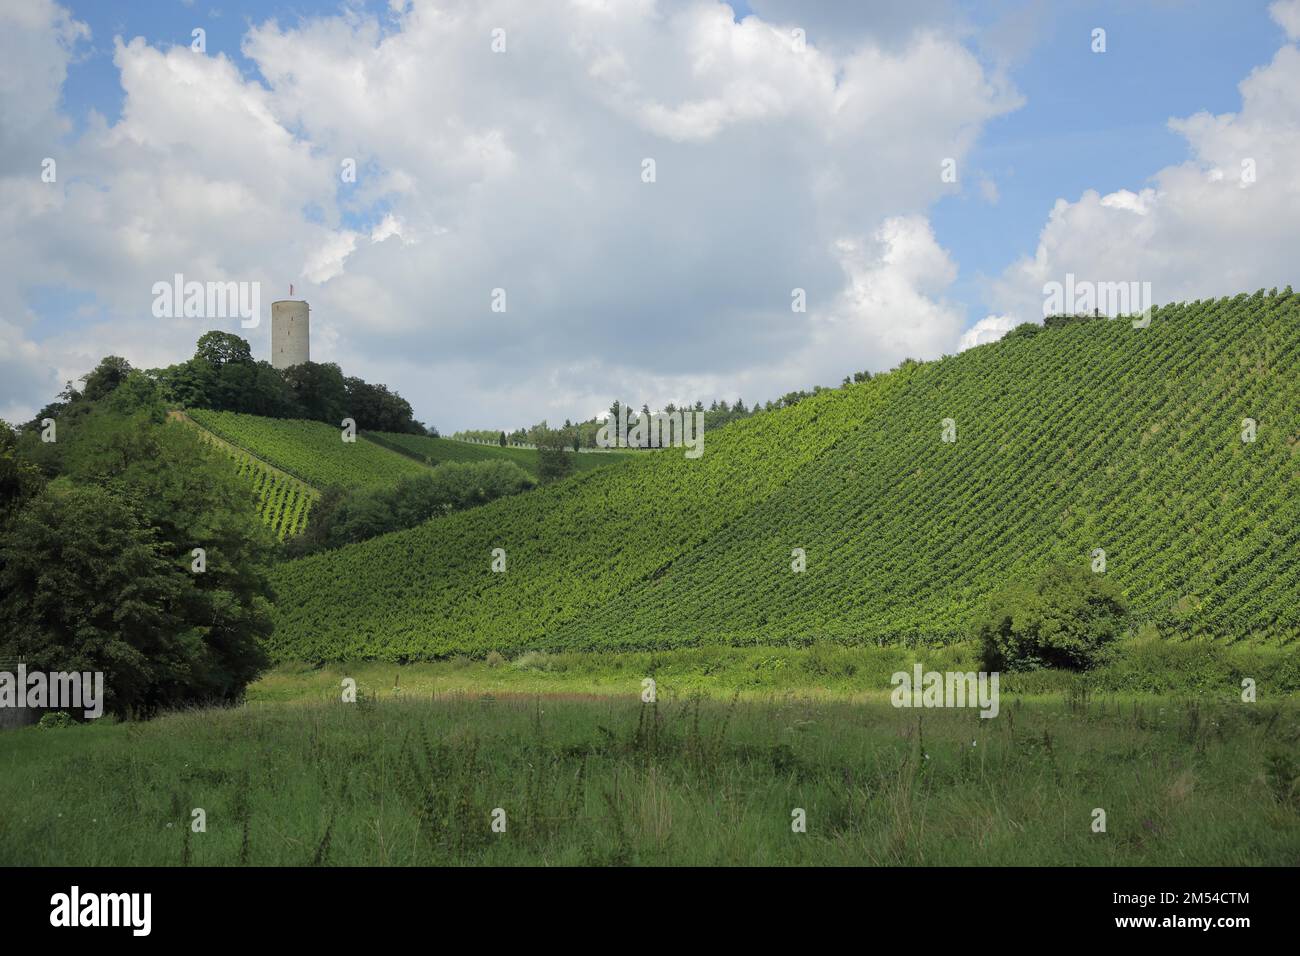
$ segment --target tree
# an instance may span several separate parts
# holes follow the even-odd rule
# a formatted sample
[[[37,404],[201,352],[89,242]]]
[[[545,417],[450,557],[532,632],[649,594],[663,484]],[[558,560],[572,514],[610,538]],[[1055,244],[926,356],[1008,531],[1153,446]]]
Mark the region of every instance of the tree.
[[[537,435],[539,463],[539,477],[544,484],[561,479],[572,472],[574,463],[568,448],[571,442],[567,433],[562,430],[547,430]]]
[[[503,430],[500,435],[499,444],[500,447],[506,447],[507,443],[507,438],[506,434]]]
[[[546,420],[543,420],[528,429],[523,440],[530,444],[536,445],[540,446],[542,439],[551,431]]]
[[[282,374],[265,361],[253,362],[249,342],[234,334],[214,331],[206,333],[198,340],[195,356],[187,361],[148,373],[158,384],[167,403],[185,408],[205,408],[282,418],[303,416]]]
[[[102,671],[105,675],[106,708],[118,715],[178,699],[190,656],[202,667],[202,644],[195,641],[176,612],[185,582],[164,553],[155,533],[132,507],[105,489],[92,486],[48,487],[0,536],[0,621],[4,653],[24,657],[30,669],[52,671]]]
[[[165,399],[170,405],[182,408],[213,408],[219,410],[227,410],[217,397],[217,371],[207,360],[196,358],[161,369],[151,370],[150,375],[157,383]]]
[[[992,597],[976,618],[975,635],[982,643],[985,665],[989,670],[1052,668],[1083,670],[1100,662],[1108,646],[1125,630],[1129,610],[1118,588],[1108,579],[1076,565],[1053,563],[1031,581],[1010,583]]]
[[[1023,322],[1003,335],[1002,341],[1009,341],[1022,338],[1027,338],[1037,334],[1043,330],[1044,326],[1031,322]]]
[[[414,420],[412,407],[406,400],[383,385],[372,385],[357,377],[346,377],[344,381],[347,394],[348,413],[356,422],[359,428],[377,431],[423,433],[424,429]]]
[[[347,414],[348,398],[346,385],[341,370],[337,364],[308,362],[286,368],[283,372],[284,379],[301,416],[308,419],[326,422],[336,426]]]
[[[216,369],[228,364],[252,364],[251,347],[247,341],[235,334],[219,331],[208,331],[197,340],[195,358],[205,360]]]
[[[43,479],[37,467],[19,457],[17,435],[8,424],[0,419],[0,529],[24,503],[38,492],[43,484]]]
[[[5,596],[0,608],[0,640],[9,653],[22,654],[46,669],[64,669],[58,662],[88,660],[113,683],[116,709],[122,713],[187,702],[235,699],[266,663],[260,642],[271,630],[267,568],[274,540],[258,518],[252,495],[227,458],[183,423],[164,423],[156,385],[136,372],[107,399],[96,404],[64,440],[63,476],[9,524],[0,549]],[[194,548],[205,551],[205,571],[193,572]]]
[[[129,362],[122,357],[110,355],[104,358],[95,369],[82,378],[84,387],[78,397],[87,401],[95,401],[106,396],[125,380],[132,370]]]

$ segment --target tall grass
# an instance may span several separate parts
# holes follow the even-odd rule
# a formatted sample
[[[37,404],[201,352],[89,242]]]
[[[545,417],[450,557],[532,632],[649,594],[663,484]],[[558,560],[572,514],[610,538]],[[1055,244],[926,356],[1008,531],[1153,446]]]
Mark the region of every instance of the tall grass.
[[[1121,699],[1090,693],[1049,701],[1004,700],[1000,717],[985,721],[969,710],[896,710],[885,703],[853,703],[788,696],[764,700],[684,698],[650,704],[625,698],[561,699],[459,694],[431,697],[406,690],[400,696],[351,704],[264,705],[173,714],[141,725],[101,723],[49,731],[30,729],[0,734],[0,859],[4,865],[496,865],[824,864],[1293,865],[1300,863],[1300,710],[1293,704]],[[206,810],[207,833],[190,831],[191,811]],[[1106,810],[1107,833],[1092,832],[1093,809]],[[791,832],[793,810],[806,811],[807,833]],[[491,829],[497,809],[505,811],[505,833]]]

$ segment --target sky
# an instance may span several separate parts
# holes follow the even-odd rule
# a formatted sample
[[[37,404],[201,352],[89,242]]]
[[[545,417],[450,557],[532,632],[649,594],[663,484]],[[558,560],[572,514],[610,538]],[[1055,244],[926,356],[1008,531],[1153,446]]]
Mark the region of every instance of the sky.
[[[209,328],[245,335],[258,358],[269,358],[270,301],[293,294],[312,305],[312,357],[396,389],[441,432],[591,418],[617,399],[635,406],[742,398],[749,402],[986,343],[1023,321],[1041,321],[1048,282],[1148,282],[1156,304],[1293,284],[1300,210],[1300,1],[1125,0],[1120,3],[776,0],[395,0],[273,3],[190,0],[1,0],[0,5],[0,418],[20,423],[109,353],[147,369],[183,361]],[[198,283],[240,282],[261,291],[257,327],[232,314],[158,315],[155,286],[178,275]]]

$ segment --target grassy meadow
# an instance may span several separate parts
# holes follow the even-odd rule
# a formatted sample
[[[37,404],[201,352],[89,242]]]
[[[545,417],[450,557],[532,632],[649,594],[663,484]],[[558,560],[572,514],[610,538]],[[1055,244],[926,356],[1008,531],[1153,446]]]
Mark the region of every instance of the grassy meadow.
[[[0,865],[809,865],[1300,865],[1300,705],[1292,693],[1270,695],[1263,679],[1258,703],[1243,704],[1232,688],[1196,689],[1196,676],[1214,672],[1204,661],[1184,667],[1187,687],[1165,694],[1105,689],[1144,669],[1131,659],[1084,679],[1033,674],[1004,684],[999,717],[982,720],[974,710],[894,709],[876,678],[914,657],[937,669],[962,665],[963,647],[919,651],[818,648],[705,648],[655,655],[525,655],[514,662],[454,660],[421,665],[281,666],[254,685],[242,707],[178,712],[149,721],[13,731],[0,735]],[[359,700],[342,704],[338,688],[344,675],[358,680]],[[656,674],[658,702],[641,702],[641,679]],[[1166,645],[1152,672],[1174,673]],[[206,833],[190,828],[194,808],[206,812]],[[1094,809],[1106,811],[1106,832],[1093,832]],[[806,832],[792,831],[795,809],[806,811]],[[492,830],[496,809],[504,810],[504,833]],[[1220,649],[1214,667],[1236,668]]]

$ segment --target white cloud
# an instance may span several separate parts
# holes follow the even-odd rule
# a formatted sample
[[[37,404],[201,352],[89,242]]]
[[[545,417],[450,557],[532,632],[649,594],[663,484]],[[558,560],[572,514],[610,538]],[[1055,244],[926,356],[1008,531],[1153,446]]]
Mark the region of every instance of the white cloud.
[[[1086,282],[1150,282],[1155,304],[1225,295],[1287,285],[1295,280],[1294,250],[1300,242],[1300,181],[1293,171],[1300,166],[1300,49],[1284,44],[1269,63],[1252,71],[1239,85],[1243,105],[1239,112],[1216,115],[1204,113],[1170,121],[1169,127],[1187,140],[1189,159],[1154,173],[1154,186],[1137,191],[1121,190],[1105,195],[1090,189],[1073,202],[1058,199],[1041,233],[1035,253],[1012,264],[993,284],[992,302],[1000,311],[1025,321],[1041,319],[1045,282],[1064,282],[1067,272]],[[1272,12],[1293,39],[1297,5],[1273,5]]]
[[[979,320],[965,332],[961,336],[959,343],[959,350],[963,351],[969,348],[996,341],[1021,322],[1014,317],[1003,315],[992,315]]]
[[[381,18],[351,10],[287,25],[269,21],[248,29],[242,51],[262,73],[255,81],[224,57],[124,40],[114,50],[126,98],[118,123],[94,122],[66,153],[79,175],[49,189],[28,172],[0,179],[0,222],[13,269],[0,284],[0,318],[25,367],[46,370],[0,392],[0,405],[35,407],[53,395],[39,384],[98,348],[123,354],[141,366],[187,357],[202,330],[192,322],[151,323],[147,318],[150,285],[179,271],[192,279],[253,279],[278,292],[292,281],[313,306],[313,357],[398,388],[425,418],[445,428],[578,414],[617,397],[655,404],[744,390],[750,400],[957,348],[961,311],[943,299],[957,269],[933,236],[924,213],[942,193],[938,162],[965,156],[986,121],[1018,106],[1020,97],[944,26],[947,4],[892,8],[879,33],[867,21],[822,47],[814,29],[803,52],[792,50],[788,19],[733,18],[728,6],[712,2],[571,3],[563,17],[541,4],[394,2]],[[51,5],[19,0],[46,41],[46,94],[32,122],[56,132],[65,125],[56,105],[74,26]],[[28,329],[34,289],[51,286],[94,299],[94,320],[58,319],[55,332],[35,337]],[[790,313],[790,289],[807,289],[809,313]],[[508,313],[489,311],[491,289],[508,290]],[[357,183],[340,182],[340,161],[356,159]],[[507,53],[491,52],[491,30],[507,30]],[[639,178],[644,157],[656,159],[657,183]],[[266,326],[248,336],[265,355]],[[34,39],[9,36],[0,52]]]
[[[1295,41],[1300,39],[1300,0],[1277,0],[1269,6],[1269,13],[1276,22],[1282,26],[1289,40]]]
[[[884,222],[867,244],[848,238],[837,243],[841,264],[850,281],[830,319],[820,327],[805,361],[825,378],[827,373],[855,371],[842,366],[849,354],[871,355],[874,361],[889,367],[904,358],[932,357],[952,349],[957,341],[962,321],[962,310],[942,300],[943,293],[957,276],[956,266],[937,242],[927,221],[920,216],[890,218]]]

